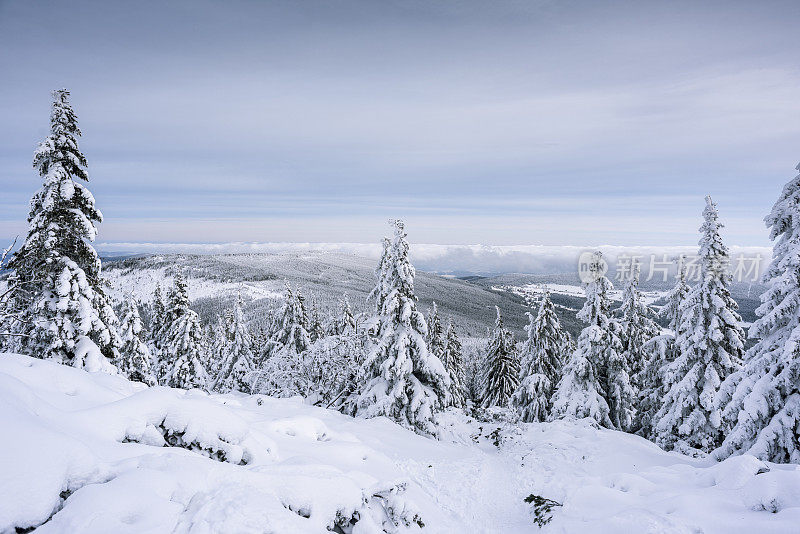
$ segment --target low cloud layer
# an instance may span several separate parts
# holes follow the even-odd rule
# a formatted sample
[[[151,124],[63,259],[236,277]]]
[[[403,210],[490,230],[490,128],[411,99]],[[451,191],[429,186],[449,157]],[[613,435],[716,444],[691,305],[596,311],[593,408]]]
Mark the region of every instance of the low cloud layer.
[[[412,243],[410,253],[415,266],[421,270],[449,274],[466,275],[470,274],[483,275],[510,273],[543,274],[576,273],[580,255],[587,251],[601,251],[612,269],[620,262],[631,261],[634,257],[641,263],[645,274],[652,266],[658,269],[681,255],[691,256],[697,254],[697,247],[640,247],[603,246],[597,247],[521,245],[515,246],[416,244]],[[338,243],[228,243],[206,244],[170,243],[100,243],[97,248],[104,255],[109,256],[125,254],[165,254],[169,253],[194,254],[300,253],[304,252],[349,254],[377,260],[381,252],[380,244]],[[747,259],[747,269],[751,266],[751,258],[758,262],[757,268],[760,273],[767,265],[771,256],[771,249],[764,247],[750,247],[732,246],[731,257],[735,260],[742,257]]]

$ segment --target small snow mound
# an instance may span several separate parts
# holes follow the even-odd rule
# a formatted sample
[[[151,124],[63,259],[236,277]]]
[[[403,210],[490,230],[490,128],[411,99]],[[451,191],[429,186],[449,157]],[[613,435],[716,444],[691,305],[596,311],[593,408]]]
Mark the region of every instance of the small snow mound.
[[[321,420],[311,417],[293,417],[274,421],[269,426],[270,430],[273,432],[311,441],[318,441],[325,442],[330,441],[335,438],[340,439],[340,436],[329,429]],[[351,438],[346,441],[354,440]]]
[[[751,455],[743,455],[739,456],[733,456],[702,471],[706,477],[708,485],[715,485],[725,489],[735,489],[740,488],[748,482],[755,476],[770,471],[770,469],[765,463]]]
[[[790,470],[775,470],[764,473],[751,479],[744,487],[744,500],[747,507],[753,510],[777,513],[784,509],[800,507],[800,479],[797,468]]]
[[[250,464],[259,452],[250,436],[247,423],[225,406],[208,397],[191,391],[182,396],[173,390],[163,388],[150,388],[104,408],[118,415],[114,420],[128,421],[120,441],[128,443],[133,442],[160,447],[178,447],[194,451],[212,459],[240,465]]]

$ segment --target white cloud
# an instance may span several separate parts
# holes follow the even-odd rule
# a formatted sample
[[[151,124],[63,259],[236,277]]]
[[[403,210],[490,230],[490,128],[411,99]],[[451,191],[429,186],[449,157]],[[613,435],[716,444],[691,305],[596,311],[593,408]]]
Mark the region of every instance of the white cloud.
[[[676,247],[640,246],[630,247],[606,245],[597,246],[491,245],[462,245],[416,244],[412,243],[410,252],[412,260],[418,268],[428,271],[466,273],[522,273],[545,274],[575,272],[580,254],[590,250],[600,250],[612,266],[623,256],[638,257],[645,268],[652,257],[658,262],[684,254],[690,256],[697,253],[697,247]],[[97,248],[105,255],[137,253],[228,254],[254,253],[315,252],[349,254],[376,260],[381,256],[380,244],[342,243],[275,243],[235,242],[210,244],[196,243],[100,243]],[[730,253],[733,258],[743,254],[748,257],[761,256],[761,270],[766,266],[771,255],[771,249],[764,247],[749,247],[733,246]]]

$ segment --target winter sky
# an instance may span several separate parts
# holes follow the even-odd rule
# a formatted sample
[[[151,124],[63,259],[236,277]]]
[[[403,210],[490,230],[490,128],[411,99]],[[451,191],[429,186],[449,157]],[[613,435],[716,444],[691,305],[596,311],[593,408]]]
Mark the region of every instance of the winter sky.
[[[397,1],[143,2],[0,2],[0,239],[24,232],[27,202],[39,183],[30,163],[35,144],[47,133],[50,89],[68,87],[84,133],[81,145],[89,161],[90,186],[107,220],[101,227],[100,241],[201,242],[251,241],[374,242],[387,231],[386,218],[405,217],[412,242],[569,245],[682,245],[695,243],[705,193],[716,198],[730,244],[767,245],[762,219],[800,160],[800,50],[797,39],[800,2]]]

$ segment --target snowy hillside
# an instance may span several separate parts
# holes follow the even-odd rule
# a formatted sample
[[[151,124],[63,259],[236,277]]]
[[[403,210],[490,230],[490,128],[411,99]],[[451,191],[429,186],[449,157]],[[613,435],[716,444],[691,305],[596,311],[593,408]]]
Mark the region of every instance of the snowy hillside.
[[[98,374],[23,356],[0,354],[0,416],[4,438],[0,447],[3,481],[0,487],[0,532],[37,528],[39,533],[210,532],[477,532],[537,532],[523,498],[533,493],[562,502],[541,532],[777,533],[795,531],[800,517],[800,471],[796,465],[765,464],[749,456],[734,457],[721,463],[664,452],[648,441],[620,432],[596,429],[587,423],[559,422],[508,427],[493,435],[495,425],[479,425],[451,411],[441,415],[442,440],[419,436],[385,419],[355,419],[292,399],[220,395],[145,386],[113,376]]]
[[[114,297],[119,299],[129,292],[145,303],[150,301],[157,282],[164,288],[171,286],[175,273],[179,271],[186,277],[192,301],[200,302],[199,313],[204,316],[203,300],[210,308],[222,303],[227,307],[239,291],[251,302],[249,307],[251,318],[279,305],[287,281],[298,286],[325,311],[338,311],[339,301],[345,293],[356,308],[373,310],[374,303],[366,304],[366,298],[375,285],[375,268],[377,263],[374,259],[339,253],[320,251],[304,251],[257,254],[185,255],[160,255],[105,262],[103,274],[111,283]],[[494,307],[499,305],[509,326],[523,336],[522,328],[527,322],[525,300],[509,292],[496,293],[486,287],[419,271],[414,284],[421,310],[428,310],[434,300],[445,315],[453,317],[462,334],[470,336],[485,336],[486,328],[493,325],[495,314]],[[220,310],[213,309],[208,319]]]

